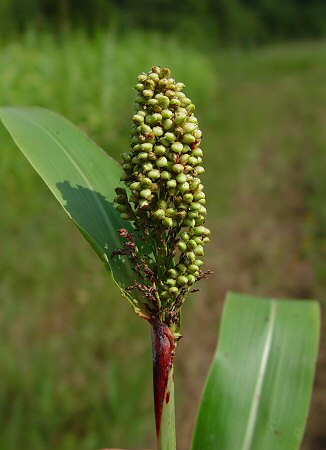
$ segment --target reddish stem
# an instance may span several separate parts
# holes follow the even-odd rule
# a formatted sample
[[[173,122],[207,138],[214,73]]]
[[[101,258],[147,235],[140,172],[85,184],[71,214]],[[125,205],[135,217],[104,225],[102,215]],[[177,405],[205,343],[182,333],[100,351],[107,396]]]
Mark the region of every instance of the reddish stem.
[[[175,347],[173,335],[167,325],[156,320],[151,321],[152,329],[152,343],[153,365],[154,404],[155,408],[156,430],[157,438],[159,438],[164,400],[167,404],[169,401],[170,393],[166,391],[168,382],[169,374],[173,367],[174,349]]]

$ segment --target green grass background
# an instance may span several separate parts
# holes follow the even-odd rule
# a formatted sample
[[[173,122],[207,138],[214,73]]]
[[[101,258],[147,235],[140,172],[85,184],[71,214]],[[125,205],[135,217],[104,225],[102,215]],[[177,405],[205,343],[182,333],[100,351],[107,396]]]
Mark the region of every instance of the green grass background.
[[[326,176],[326,112],[326,42],[282,45],[251,50],[190,48],[185,41],[139,32],[118,36],[114,32],[98,34],[91,39],[79,32],[58,37],[30,32],[23,37],[0,44],[0,105],[40,105],[60,112],[79,126],[114,157],[127,150],[134,94],[132,90],[137,74],[155,64],[170,67],[176,79],[187,83],[186,93],[194,100],[204,137],[209,226],[213,231],[213,243],[207,250],[209,265],[216,273],[185,306],[184,321],[185,327],[176,364],[179,437],[180,450],[187,450],[201,388],[214,346],[218,320],[225,290],[232,289],[263,294],[325,298],[326,258]],[[1,127],[0,132],[0,362],[0,450],[52,450],[88,450],[113,446],[128,447],[154,446],[154,424],[152,403],[150,333],[147,325],[134,316],[91,249],[58,206],[45,186]],[[316,421],[310,426],[304,449],[317,449],[322,431],[318,427],[319,405],[312,411]]]

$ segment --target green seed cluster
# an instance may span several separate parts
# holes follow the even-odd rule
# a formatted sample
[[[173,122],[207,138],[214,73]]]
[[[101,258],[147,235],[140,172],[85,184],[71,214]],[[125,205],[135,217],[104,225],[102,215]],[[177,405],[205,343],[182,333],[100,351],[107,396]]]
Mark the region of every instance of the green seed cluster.
[[[143,73],[138,76],[138,82],[135,87],[137,94],[135,102],[136,111],[133,117],[134,126],[131,131],[131,151],[122,155],[124,172],[122,179],[128,187],[130,192],[129,199],[125,190],[117,189],[116,204],[122,218],[132,221],[138,231],[149,227],[157,231],[152,234],[161,241],[156,243],[158,248],[164,243],[167,251],[156,255],[157,263],[165,266],[165,272],[161,274],[156,287],[163,302],[173,303],[178,296],[187,292],[194,282],[203,276],[200,268],[203,264],[204,244],[209,241],[210,232],[204,225],[206,215],[204,187],[199,176],[206,171],[202,168],[203,152],[200,147],[202,134],[194,114],[195,106],[183,92],[184,84],[176,82],[171,76],[170,69],[155,67],[148,73]]]

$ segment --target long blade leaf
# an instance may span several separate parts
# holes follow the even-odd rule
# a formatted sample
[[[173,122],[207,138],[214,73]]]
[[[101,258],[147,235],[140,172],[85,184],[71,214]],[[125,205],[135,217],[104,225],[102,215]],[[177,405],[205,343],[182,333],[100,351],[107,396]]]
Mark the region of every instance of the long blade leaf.
[[[53,112],[42,108],[32,107],[2,107],[0,111],[0,118],[17,145],[48,186],[68,214],[108,268],[112,270],[113,277],[120,288],[125,288],[133,284],[135,280],[135,275],[131,268],[128,260],[120,255],[111,259],[112,251],[122,246],[121,239],[117,231],[122,227],[126,228],[126,222],[121,220],[118,213],[114,208],[113,201],[115,194],[114,188],[121,185],[120,179],[121,171],[119,164],[110,157],[70,122],[61,116]],[[129,297],[136,309],[142,310],[141,298]]]
[[[218,349],[214,358],[201,404],[192,450],[298,450],[302,439],[309,407],[316,362],[319,338],[319,307],[316,301],[280,301],[230,293],[227,299],[222,321]]]

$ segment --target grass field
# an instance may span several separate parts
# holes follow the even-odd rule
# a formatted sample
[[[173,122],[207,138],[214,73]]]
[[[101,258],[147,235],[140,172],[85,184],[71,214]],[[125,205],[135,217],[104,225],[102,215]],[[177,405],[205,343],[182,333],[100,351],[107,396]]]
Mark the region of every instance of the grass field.
[[[225,291],[231,289],[263,294],[325,299],[326,289],[326,182],[325,178],[326,156],[325,110],[326,98],[326,43],[307,43],[254,50],[207,50],[190,48],[183,42],[162,39],[160,35],[131,34],[122,38],[113,34],[100,34],[90,41],[82,33],[59,38],[29,33],[24,38],[0,45],[0,105],[40,105],[60,112],[77,124],[115,158],[127,148],[133,97],[132,87],[138,73],[156,64],[171,67],[176,78],[186,83],[188,95],[194,100],[205,137],[209,223],[214,237],[208,253],[209,264],[216,272],[184,309],[184,337],[177,360],[177,391],[180,450],[187,450],[200,391],[215,343],[218,320]],[[112,446],[129,447],[154,446],[154,421],[152,411],[150,338],[148,326],[133,315],[92,251],[60,209],[43,184],[1,128],[0,132],[1,242],[0,277],[0,448],[7,450],[72,450],[88,450]],[[318,422],[324,402],[316,401],[304,449],[317,450],[326,438]],[[316,388],[318,399],[323,394],[319,375]],[[325,367],[325,359],[322,355],[319,374]]]

